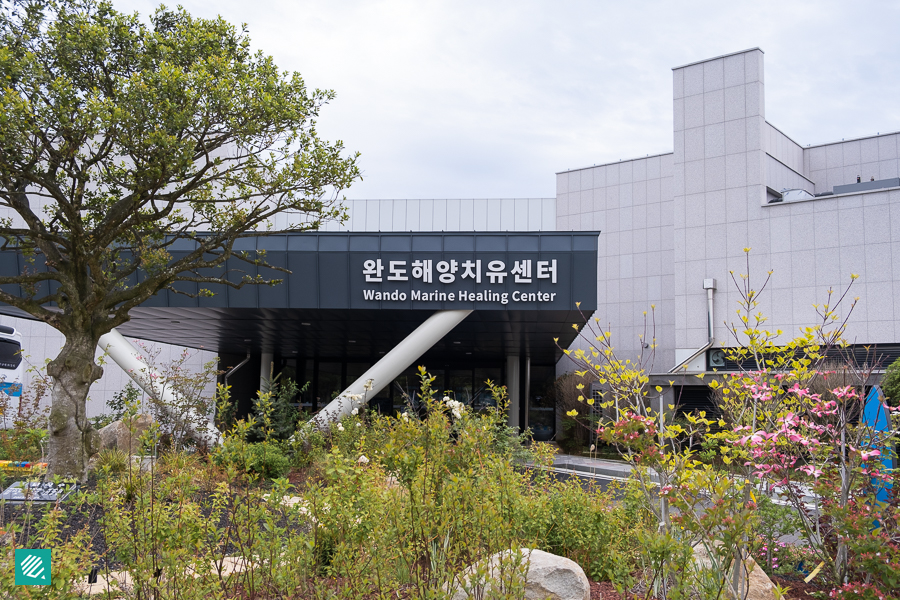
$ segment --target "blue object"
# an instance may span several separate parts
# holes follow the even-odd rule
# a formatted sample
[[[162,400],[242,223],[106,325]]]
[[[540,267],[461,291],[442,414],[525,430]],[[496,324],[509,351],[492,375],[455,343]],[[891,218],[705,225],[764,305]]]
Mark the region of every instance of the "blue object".
[[[0,382],[0,392],[6,393],[9,397],[20,397],[22,392],[22,383],[17,383],[7,382],[3,381],[5,382]]]
[[[864,412],[864,423],[877,432],[885,432],[890,430],[890,424],[888,412],[886,408],[883,393],[880,386],[875,385],[867,396]],[[880,502],[887,503],[889,494],[888,490],[892,488],[892,483],[873,478],[873,484],[876,489],[876,499]],[[882,446],[876,447],[881,453],[880,459],[882,463],[882,469],[889,470],[893,468],[893,457],[888,455],[889,448]]]

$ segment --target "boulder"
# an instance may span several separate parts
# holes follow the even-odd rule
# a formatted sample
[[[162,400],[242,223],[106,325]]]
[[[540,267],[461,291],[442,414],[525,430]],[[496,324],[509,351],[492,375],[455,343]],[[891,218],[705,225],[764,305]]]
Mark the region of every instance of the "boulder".
[[[775,585],[761,567],[757,564],[753,558],[749,558],[744,562],[749,572],[748,579],[749,589],[745,600],[775,600]]]
[[[744,562],[745,569],[748,580],[748,589],[746,597],[740,600],[775,600],[776,596],[774,591],[775,587],[773,583],[763,570],[755,561],[752,557],[748,557]],[[709,569],[713,568],[713,563],[702,544],[698,544],[694,549],[694,558],[697,565],[703,568]],[[729,586],[728,593],[728,598],[734,598],[734,594]],[[729,582],[731,576],[729,572]]]
[[[99,431],[100,439],[100,449],[118,449],[131,455],[140,453],[140,437],[151,428],[154,419],[148,414],[140,414],[130,419],[130,423],[125,420],[117,420],[104,427]]]
[[[524,573],[526,569],[524,598],[528,600],[590,600],[590,584],[582,568],[572,560],[539,550],[523,548],[519,550],[519,556],[515,556],[511,551],[501,552],[469,567],[450,584],[454,592],[452,600],[465,600],[469,598],[481,598],[492,586],[497,584],[497,579],[514,583],[522,581],[510,574],[516,571]],[[471,581],[477,570],[487,574],[487,582]]]

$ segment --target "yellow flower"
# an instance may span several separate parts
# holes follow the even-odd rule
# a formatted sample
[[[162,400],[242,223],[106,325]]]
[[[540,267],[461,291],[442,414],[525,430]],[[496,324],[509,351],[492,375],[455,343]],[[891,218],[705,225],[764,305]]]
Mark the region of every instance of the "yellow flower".
[[[572,417],[577,416],[578,412],[578,411],[574,409],[572,410],[567,412],[566,415]]]

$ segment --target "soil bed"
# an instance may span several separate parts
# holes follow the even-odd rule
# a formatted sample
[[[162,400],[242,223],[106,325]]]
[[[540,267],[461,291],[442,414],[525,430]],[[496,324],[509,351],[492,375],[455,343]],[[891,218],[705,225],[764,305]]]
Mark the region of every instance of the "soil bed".
[[[86,530],[89,536],[91,551],[94,557],[95,565],[103,572],[107,570],[116,570],[122,567],[122,562],[112,555],[103,533],[102,523],[105,515],[104,507],[100,503],[86,501],[97,491],[97,480],[92,476],[87,483],[80,485],[78,490],[58,506],[64,513],[60,538],[65,541],[78,532]],[[0,506],[0,530],[8,530],[10,524],[14,524],[21,529],[17,534],[17,541],[21,544],[31,536],[35,536],[40,520],[54,504],[4,505]],[[212,492],[198,491],[191,495],[191,501],[199,505],[204,516],[208,516],[212,510],[211,506]],[[309,481],[309,474],[301,471],[293,471],[288,474],[288,479],[296,488],[303,489]],[[221,529],[230,524],[227,511],[216,525]],[[237,548],[230,542],[224,549],[224,555],[237,554]],[[252,484],[258,488],[267,489],[272,485],[270,481],[260,481]],[[288,525],[287,519],[282,518],[275,523],[282,528]],[[5,487],[13,484],[16,480],[6,480]],[[297,533],[305,530],[301,527],[295,527]],[[240,488],[235,488],[236,493],[240,495]]]

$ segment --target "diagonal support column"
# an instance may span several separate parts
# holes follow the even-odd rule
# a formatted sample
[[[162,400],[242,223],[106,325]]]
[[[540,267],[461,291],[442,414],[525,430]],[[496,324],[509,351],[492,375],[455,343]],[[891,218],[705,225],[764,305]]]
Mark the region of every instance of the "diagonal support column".
[[[336,398],[323,408],[310,422],[324,428],[330,423],[350,414],[353,409],[363,404],[365,400],[355,402],[351,400],[351,396],[373,397],[393,381],[428,350],[468,316],[473,310],[445,310],[436,312],[355,381]],[[368,390],[364,388],[371,379],[372,388]]]
[[[149,395],[160,400],[160,409],[168,411],[170,406],[176,406],[179,400],[178,393],[161,377],[150,369],[139,353],[130,342],[115,329],[100,338],[98,347],[109,355],[112,360],[121,367],[123,371]],[[190,432],[197,441],[206,443],[211,446],[220,443],[222,438],[221,434],[212,422],[204,431],[189,425]],[[199,415],[191,408],[186,416],[190,423],[203,423],[211,418],[207,415]]]

